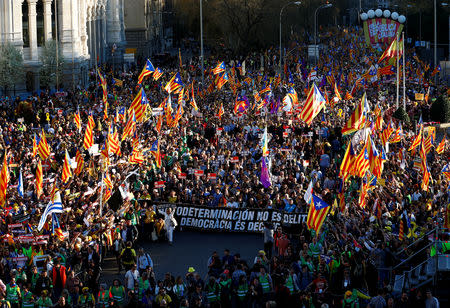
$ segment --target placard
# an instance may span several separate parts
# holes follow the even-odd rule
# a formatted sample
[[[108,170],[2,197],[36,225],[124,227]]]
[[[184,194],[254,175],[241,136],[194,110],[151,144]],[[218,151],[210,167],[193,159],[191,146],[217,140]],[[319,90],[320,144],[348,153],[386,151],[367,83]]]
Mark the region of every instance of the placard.
[[[197,176],[202,176],[204,175],[204,171],[200,169],[196,169],[194,172],[194,175]]]
[[[280,225],[289,225],[292,227],[298,226],[305,222],[307,217],[307,213],[288,213],[272,209],[268,210],[256,209],[232,208],[213,208],[185,205],[177,205],[175,209],[175,217],[181,227],[195,229],[217,231],[240,232],[262,232],[264,229],[264,223],[272,223],[275,229]]]
[[[165,181],[159,181],[155,182],[155,188],[161,188],[165,187]]]
[[[216,180],[217,176],[216,173],[208,173],[207,178],[210,180]]]
[[[239,159],[236,155],[234,158],[233,156],[230,160],[231,163],[238,163],[239,161]]]
[[[181,171],[178,175],[178,179],[186,179],[187,178],[187,174],[185,173],[181,173]]]

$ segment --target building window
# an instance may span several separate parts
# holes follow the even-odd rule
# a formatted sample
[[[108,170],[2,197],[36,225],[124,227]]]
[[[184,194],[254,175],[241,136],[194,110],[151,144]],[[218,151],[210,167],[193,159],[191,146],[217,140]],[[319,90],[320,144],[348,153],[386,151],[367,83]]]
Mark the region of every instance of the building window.
[[[28,14],[28,2],[26,1],[24,1],[22,7],[22,23],[23,29],[22,27],[23,41],[23,47],[30,47],[29,37],[29,33]]]
[[[44,23],[44,13],[43,2],[38,0],[36,8],[37,17],[36,15],[37,31],[37,40],[38,46],[42,46],[45,45]]]

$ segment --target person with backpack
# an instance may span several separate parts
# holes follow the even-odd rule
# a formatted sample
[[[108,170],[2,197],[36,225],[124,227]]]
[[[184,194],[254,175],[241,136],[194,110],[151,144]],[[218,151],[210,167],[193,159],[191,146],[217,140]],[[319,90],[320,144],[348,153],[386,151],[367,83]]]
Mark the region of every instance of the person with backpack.
[[[134,249],[132,249],[132,242],[130,241],[129,240],[126,244],[126,246],[122,251],[120,255],[121,261],[126,271],[130,270],[132,266],[136,264],[136,253]]]
[[[153,262],[151,258],[148,253],[145,253],[143,248],[140,248],[138,254],[137,263],[137,267],[141,275],[145,272],[148,266],[152,267],[153,269]]]

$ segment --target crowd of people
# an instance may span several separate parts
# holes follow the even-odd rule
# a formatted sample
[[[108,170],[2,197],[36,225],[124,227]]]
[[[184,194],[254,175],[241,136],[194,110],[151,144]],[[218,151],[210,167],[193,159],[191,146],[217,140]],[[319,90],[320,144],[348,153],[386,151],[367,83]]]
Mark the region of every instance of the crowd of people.
[[[427,156],[431,179],[426,191],[422,185],[422,172],[417,167],[418,150],[407,151],[418,132],[417,120],[430,121],[430,107],[435,98],[448,93],[445,84],[432,84],[431,71],[410,49],[406,50],[406,110],[412,122],[402,124],[395,117],[395,81],[388,75],[368,80],[366,72],[378,59],[380,52],[365,46],[362,35],[355,29],[346,29],[321,38],[326,48],[316,65],[308,60],[305,45],[295,43],[282,72],[278,71],[279,60],[276,49],[240,56],[214,54],[205,61],[206,73],[203,88],[198,58],[182,59],[159,69],[164,73],[157,81],[151,74],[138,85],[138,77],[145,62],[126,72],[112,71],[106,65],[99,70],[107,83],[106,111],[97,71],[92,69],[90,86],[60,96],[44,91],[25,98],[2,97],[0,101],[0,145],[5,156],[7,178],[0,179],[0,187],[6,183],[6,196],[2,210],[0,279],[0,307],[360,307],[439,307],[438,301],[428,289],[393,291],[391,267],[405,260],[402,270],[449,249],[445,242],[449,235],[441,230],[429,237],[423,236],[443,225],[449,199],[449,177],[442,171],[449,160],[449,146],[439,153],[432,149]],[[304,197],[310,183],[316,196],[333,207],[319,233],[309,229],[305,221],[293,232],[267,222],[264,229],[264,243],[254,260],[242,260],[238,252],[214,253],[208,261],[208,277],[201,277],[194,268],[187,268],[187,273],[169,273],[159,280],[150,255],[139,246],[141,242],[165,240],[176,246],[173,235],[178,223],[173,211],[179,203],[212,207],[273,209],[294,213],[307,213],[311,204]],[[365,92],[369,103],[367,120],[373,140],[385,156],[382,174],[361,200],[361,178],[353,175],[342,184],[340,170],[349,141],[359,150],[364,142],[359,133],[343,136],[341,131]],[[128,109],[142,86],[148,99],[147,114],[120,143],[120,152],[104,154],[105,142],[116,130],[121,137],[134,116]],[[310,126],[298,118],[313,80],[327,99],[327,105]],[[101,273],[105,257],[114,254],[120,271],[124,268],[125,278],[106,285]],[[263,186],[260,181],[263,152],[260,140],[267,126],[271,186]],[[57,192],[61,197],[63,210],[50,216],[41,230],[36,226]],[[178,71],[184,84],[184,94],[168,94],[164,86]],[[400,141],[386,145],[381,142],[381,129],[391,124],[395,126]],[[90,117],[94,118],[93,143],[99,146],[98,151],[84,148],[85,130]],[[44,131],[51,153],[49,158],[43,160],[33,144]],[[217,87],[217,77],[212,71],[223,60],[229,78],[223,87]],[[66,154],[77,163],[66,183],[61,180]],[[298,95],[298,103],[289,108],[284,99],[292,87]],[[38,162],[43,166],[42,193],[37,192]],[[438,130],[433,141],[435,149],[447,133]],[[237,96],[247,99],[248,106],[235,110]],[[427,93],[427,100],[415,101],[415,93]],[[143,161],[129,161],[137,153],[142,155]],[[73,119],[80,113],[81,130]],[[384,123],[378,129],[375,120],[380,117]],[[204,176],[197,176],[194,170],[204,170]],[[206,178],[210,172],[218,176],[213,180]],[[343,95],[340,99],[334,97],[337,91]],[[171,207],[157,208],[163,202]],[[431,134],[436,130],[420,128]],[[151,146],[157,142],[158,151]]]

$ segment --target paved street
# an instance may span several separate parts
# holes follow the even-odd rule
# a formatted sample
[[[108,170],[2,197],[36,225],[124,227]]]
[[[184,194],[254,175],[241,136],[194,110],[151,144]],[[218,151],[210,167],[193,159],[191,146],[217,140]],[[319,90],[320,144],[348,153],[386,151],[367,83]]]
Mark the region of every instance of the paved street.
[[[170,272],[175,276],[179,275],[184,276],[190,266],[194,267],[203,277],[207,274],[207,260],[216,249],[221,257],[224,249],[229,248],[232,254],[239,252],[241,254],[241,258],[247,260],[250,264],[257,253],[257,251],[263,248],[263,237],[261,234],[243,233],[206,233],[198,232],[185,231],[174,234],[174,245],[171,246],[166,243],[145,243],[143,246],[147,253],[148,251],[154,263],[157,279],[161,279],[166,272]],[[115,278],[123,279],[124,272],[117,276],[117,266],[114,256],[109,255],[106,259],[101,280],[105,281],[109,284]]]

